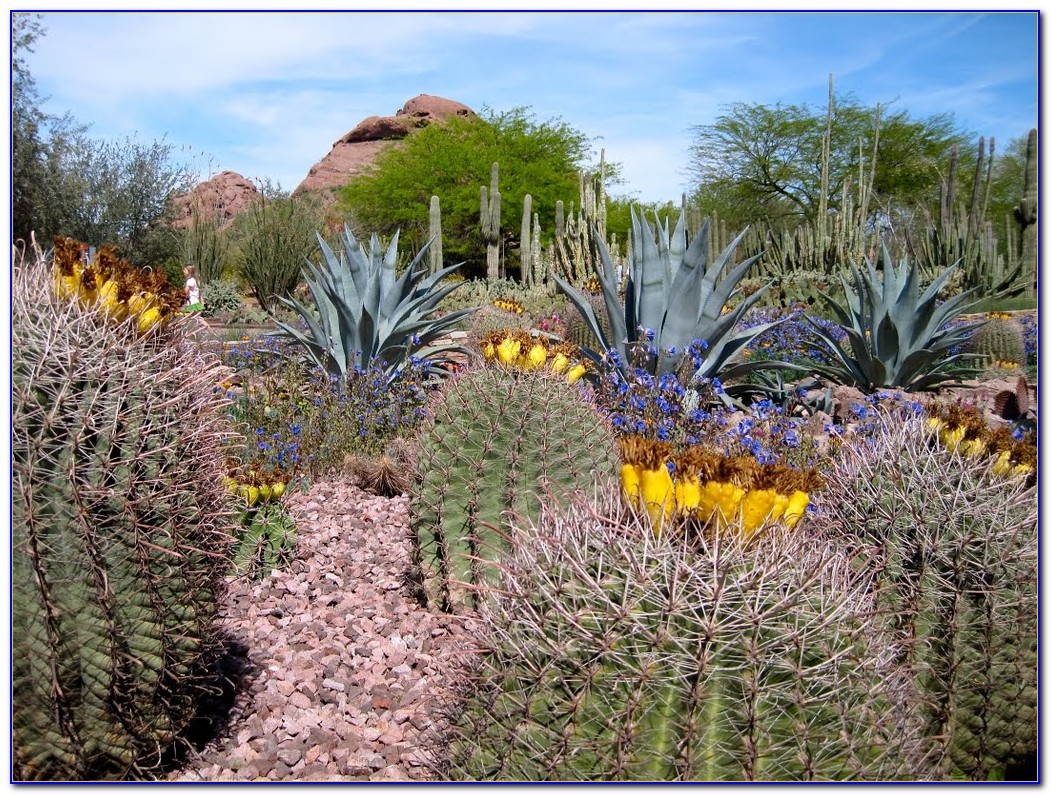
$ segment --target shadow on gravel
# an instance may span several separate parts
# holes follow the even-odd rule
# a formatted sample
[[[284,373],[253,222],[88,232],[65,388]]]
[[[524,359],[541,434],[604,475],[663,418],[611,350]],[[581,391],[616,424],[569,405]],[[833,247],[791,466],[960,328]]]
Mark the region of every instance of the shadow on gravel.
[[[218,640],[218,649],[209,666],[202,696],[196,714],[182,734],[169,747],[162,765],[162,774],[178,771],[194,756],[200,753],[213,741],[223,736],[237,715],[234,709],[240,695],[246,693],[261,671],[250,659],[248,646],[240,639],[225,631],[221,631]]]

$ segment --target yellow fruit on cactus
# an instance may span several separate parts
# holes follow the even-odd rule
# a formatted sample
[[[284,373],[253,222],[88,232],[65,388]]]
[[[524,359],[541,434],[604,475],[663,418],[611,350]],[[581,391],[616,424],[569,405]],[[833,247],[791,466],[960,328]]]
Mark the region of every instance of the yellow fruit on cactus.
[[[806,508],[809,504],[809,494],[803,491],[796,490],[789,496],[783,515],[784,521],[787,527],[791,528],[795,526],[803,515]]]
[[[228,476],[223,476],[223,481],[224,485],[229,492],[236,494],[238,489],[238,485],[235,479],[227,475]]]
[[[661,466],[655,470],[643,469],[640,476],[641,486],[640,491],[643,502],[658,535],[664,521],[674,510],[674,486],[669,472],[666,466]]]
[[[271,486],[267,484],[262,484],[264,485],[259,486],[259,497],[262,502],[269,502],[271,498],[272,492]]]
[[[951,450],[956,450],[963,438],[966,432],[965,427],[955,427],[942,430],[940,437],[943,444]]]
[[[960,444],[960,451],[965,455],[971,457],[980,457],[986,450],[987,446],[983,439],[977,438],[965,440]]]
[[[276,500],[280,498],[284,493],[287,485],[283,482],[277,482],[271,485],[271,494],[273,499]]]
[[[749,537],[769,521],[772,517],[777,493],[771,489],[753,489],[747,491],[741,499],[740,511],[741,515],[741,529],[745,536]]]
[[[626,495],[633,503],[637,507],[641,507],[641,467],[634,464],[624,464],[621,468],[621,481]]]
[[[571,368],[567,374],[567,380],[569,384],[574,384],[583,376],[586,371],[585,364],[579,363],[572,368]]]
[[[935,433],[940,433],[946,424],[941,418],[935,417],[929,417],[926,422],[926,429]]]
[[[707,481],[700,490],[698,509],[698,515],[703,521],[714,520],[717,529],[721,529],[736,516],[741,500],[745,494],[745,490],[731,483],[726,483],[715,481]]]
[[[260,488],[253,486],[248,486],[247,490],[248,492],[247,500],[249,507],[255,504],[259,501],[260,495]]]
[[[676,480],[674,493],[676,510],[683,513],[695,511],[699,507],[701,486],[697,477],[691,477]]]
[[[157,323],[160,319],[160,310],[155,307],[149,307],[140,314],[137,320],[137,324],[140,331],[144,332]]]
[[[555,373],[558,374],[564,373],[569,364],[569,359],[564,353],[557,353],[553,358],[549,368]]]
[[[520,355],[521,347],[521,342],[513,338],[505,338],[497,347],[497,355],[500,362],[506,366],[514,364]]]
[[[483,354],[486,359],[492,359],[496,357],[496,346],[492,343],[487,343],[482,347]]]
[[[534,344],[530,349],[525,359],[523,366],[528,369],[533,368],[541,368],[547,360],[547,350],[542,344]]]

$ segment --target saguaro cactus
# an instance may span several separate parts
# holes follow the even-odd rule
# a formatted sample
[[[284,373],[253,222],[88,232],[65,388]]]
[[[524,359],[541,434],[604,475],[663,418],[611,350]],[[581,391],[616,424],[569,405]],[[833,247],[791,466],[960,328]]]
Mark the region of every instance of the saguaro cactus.
[[[501,198],[498,185],[499,177],[499,169],[498,162],[493,162],[491,169],[491,180],[489,190],[483,185],[480,190],[480,218],[481,234],[487,245],[487,279],[494,280],[500,277],[500,228]]]

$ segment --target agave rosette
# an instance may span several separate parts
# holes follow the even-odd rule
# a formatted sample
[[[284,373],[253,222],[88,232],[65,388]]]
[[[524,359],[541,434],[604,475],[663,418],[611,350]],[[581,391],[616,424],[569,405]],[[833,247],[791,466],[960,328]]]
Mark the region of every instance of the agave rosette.
[[[887,387],[911,391],[930,390],[980,372],[975,368],[968,369],[964,366],[980,358],[970,353],[953,353],[952,349],[963,349],[975,329],[985,321],[951,324],[953,320],[973,307],[967,300],[973,291],[965,291],[939,304],[937,294],[959,263],[954,264],[941,273],[921,294],[919,289],[920,271],[905,258],[896,267],[885,245],[883,251],[883,276],[881,280],[872,261],[866,259],[864,272],[850,264],[852,283],[841,277],[846,302],[843,306],[824,293],[819,293],[835,315],[835,323],[845,336],[847,343],[840,342],[832,330],[808,315],[803,317],[827,348],[832,360],[829,364],[814,365],[813,371],[840,384],[854,386],[868,394]]]
[[[680,215],[673,232],[657,223],[657,236],[632,207],[633,236],[623,305],[618,295],[616,273],[611,254],[601,238],[596,238],[601,262],[598,279],[609,317],[610,331],[607,335],[585,295],[556,275],[557,285],[582,315],[603,351],[584,351],[597,362],[605,351],[614,350],[618,354],[617,369],[626,379],[632,367],[641,364],[633,360],[632,351],[654,347],[658,354],[641,363],[653,374],[676,373],[687,363],[688,350],[704,348],[704,354],[689,371],[692,378],[728,380],[780,364],[768,362],[736,362],[737,357],[756,336],[784,321],[777,320],[742,330],[735,329],[745,314],[761,298],[769,284],[747,296],[728,311],[723,311],[739,295],[738,284],[759,256],[748,257],[720,278],[745,233],[740,235],[716,258],[708,262],[709,234],[708,221],[687,246],[684,214]]]
[[[365,367],[374,362],[383,363],[391,380],[397,377],[412,355],[424,361],[427,374],[432,377],[445,376],[454,356],[468,353],[461,345],[436,344],[463,317],[474,311],[472,307],[433,317],[441,300],[466,282],[458,281],[439,286],[440,281],[460,268],[463,262],[429,274],[425,255],[432,241],[426,242],[399,278],[396,274],[399,236],[396,232],[384,253],[374,233],[367,253],[346,225],[340,240],[344,251],[341,257],[318,235],[323,257],[321,266],[307,262],[304,276],[319,317],[296,299],[280,297],[279,302],[299,315],[308,328],[306,332],[275,318],[280,334],[299,344],[313,363],[343,381],[356,366]]]

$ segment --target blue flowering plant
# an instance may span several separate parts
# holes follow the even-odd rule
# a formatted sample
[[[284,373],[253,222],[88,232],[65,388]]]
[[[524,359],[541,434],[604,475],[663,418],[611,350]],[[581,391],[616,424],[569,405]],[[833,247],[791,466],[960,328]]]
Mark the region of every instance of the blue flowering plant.
[[[303,360],[270,350],[276,343],[267,341],[253,351],[247,346],[232,350],[229,361],[242,363],[245,387],[239,391],[231,390],[231,418],[247,442],[244,456],[247,465],[257,470],[281,470],[295,476],[318,477],[340,469],[348,455],[372,455],[383,451],[393,438],[410,433],[422,418],[430,389],[426,364],[412,357],[404,364],[397,379],[390,382],[388,370],[378,362],[365,367],[355,366],[342,379]]]

